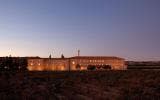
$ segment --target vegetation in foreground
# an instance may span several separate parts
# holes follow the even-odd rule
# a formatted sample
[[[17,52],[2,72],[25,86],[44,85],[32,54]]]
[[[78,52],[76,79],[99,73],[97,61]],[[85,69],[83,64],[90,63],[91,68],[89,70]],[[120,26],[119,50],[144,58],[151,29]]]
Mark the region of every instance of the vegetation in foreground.
[[[15,72],[1,72],[0,75],[0,100],[94,100],[143,100],[141,99],[148,100],[153,100],[151,99],[158,100],[160,97],[160,71],[150,70],[145,71],[141,70],[142,71],[136,70],[130,70],[128,71],[100,71],[68,72]]]

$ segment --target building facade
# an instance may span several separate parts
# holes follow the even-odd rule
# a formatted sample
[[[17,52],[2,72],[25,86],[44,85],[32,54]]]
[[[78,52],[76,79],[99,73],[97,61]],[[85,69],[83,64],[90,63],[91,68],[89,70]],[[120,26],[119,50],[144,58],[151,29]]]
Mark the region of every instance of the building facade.
[[[63,58],[28,58],[28,70],[31,71],[67,71],[72,70],[70,71],[79,70],[87,70],[90,68],[88,67],[93,67],[97,70],[111,69],[112,70],[125,70],[128,68],[125,65],[125,60],[123,58],[115,57],[111,57],[95,56],[75,56],[77,57]]]

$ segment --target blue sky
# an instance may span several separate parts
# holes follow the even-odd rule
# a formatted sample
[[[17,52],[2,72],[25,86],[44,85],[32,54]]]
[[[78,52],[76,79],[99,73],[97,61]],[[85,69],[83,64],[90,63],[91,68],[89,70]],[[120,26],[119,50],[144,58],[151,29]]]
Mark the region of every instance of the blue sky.
[[[77,49],[81,49],[81,55],[106,56],[118,56],[126,58],[128,60],[160,60],[160,5],[160,0],[0,0],[0,51],[0,56],[5,56],[11,54],[14,56],[36,56],[47,57],[51,53],[55,57],[59,57],[62,53],[68,57],[77,55]]]

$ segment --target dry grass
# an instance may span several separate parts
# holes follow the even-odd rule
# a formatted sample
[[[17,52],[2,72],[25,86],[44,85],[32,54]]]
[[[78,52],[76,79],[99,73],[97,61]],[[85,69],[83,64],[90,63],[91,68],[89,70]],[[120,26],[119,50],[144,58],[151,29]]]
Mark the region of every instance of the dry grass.
[[[19,72],[15,74],[11,74],[1,73],[0,78],[0,100],[12,99],[19,100],[143,100],[141,99],[150,100],[159,100],[160,98],[160,71],[152,70],[146,70],[148,71],[140,70],[129,70],[127,71],[101,71],[67,72]]]

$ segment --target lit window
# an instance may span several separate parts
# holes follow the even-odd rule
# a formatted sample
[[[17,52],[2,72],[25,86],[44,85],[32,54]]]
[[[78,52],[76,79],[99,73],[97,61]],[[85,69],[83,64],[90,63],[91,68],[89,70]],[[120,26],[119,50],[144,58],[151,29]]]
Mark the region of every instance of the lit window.
[[[73,60],[72,64],[74,65],[75,63]]]

